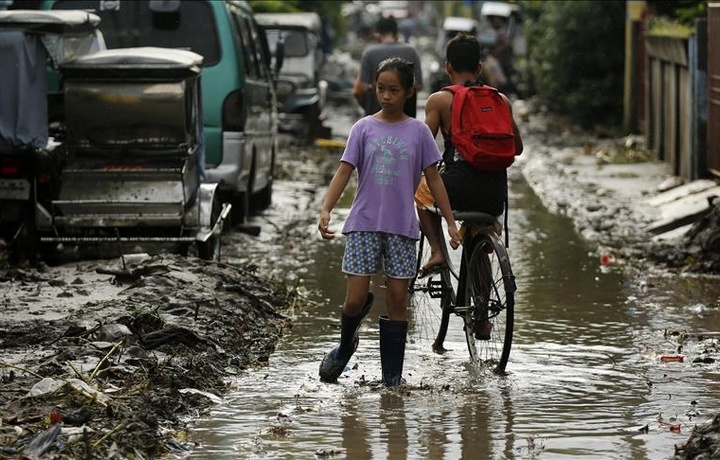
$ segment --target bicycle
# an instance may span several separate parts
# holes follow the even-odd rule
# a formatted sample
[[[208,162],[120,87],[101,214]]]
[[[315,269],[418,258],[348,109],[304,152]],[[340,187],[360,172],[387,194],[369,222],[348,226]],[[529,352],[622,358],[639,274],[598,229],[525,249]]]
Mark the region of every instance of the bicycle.
[[[435,352],[441,354],[446,352],[444,346],[451,314],[462,318],[464,334],[471,360],[475,363],[487,366],[494,366],[494,372],[504,375],[509,358],[514,326],[514,297],[517,288],[506,248],[495,229],[498,225],[497,218],[489,214],[477,212],[454,212],[455,219],[460,225],[463,240],[459,273],[454,267],[443,236],[441,248],[447,263],[439,272],[423,277],[416,276],[410,284],[411,293],[425,292],[433,299],[440,299],[440,321],[432,347]],[[420,239],[417,264],[418,274],[422,263],[429,257],[429,245],[423,233]]]

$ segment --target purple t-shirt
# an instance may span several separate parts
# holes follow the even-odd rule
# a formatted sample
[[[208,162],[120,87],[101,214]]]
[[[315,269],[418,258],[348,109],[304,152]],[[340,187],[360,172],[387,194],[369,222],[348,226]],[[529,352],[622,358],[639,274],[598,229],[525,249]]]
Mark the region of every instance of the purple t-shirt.
[[[431,132],[424,122],[412,118],[396,123],[386,123],[378,120],[372,116],[366,116],[355,123],[350,131],[346,147],[341,159],[356,168],[358,173],[358,188],[348,217],[342,230],[344,234],[355,231],[382,232],[405,236],[415,239],[419,238],[419,226],[415,209],[414,195],[424,169],[439,161],[441,156]]]

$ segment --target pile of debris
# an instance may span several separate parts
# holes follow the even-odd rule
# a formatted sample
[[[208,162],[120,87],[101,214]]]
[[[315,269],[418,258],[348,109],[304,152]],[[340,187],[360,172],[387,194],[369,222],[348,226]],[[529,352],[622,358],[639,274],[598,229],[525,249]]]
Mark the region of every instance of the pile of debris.
[[[677,245],[666,247],[661,251],[653,252],[654,256],[672,267],[681,267],[692,272],[701,273],[720,274],[720,196],[709,201],[710,211],[693,225],[683,238],[683,243],[679,248]],[[662,258],[656,257],[661,254]]]
[[[258,275],[255,267],[206,262],[172,255],[148,257],[137,265],[116,270],[100,266],[97,271],[106,274],[103,282],[114,285],[113,295],[101,299],[90,292],[104,289],[99,283],[89,284],[87,277],[68,271],[75,279],[69,282],[34,269],[12,269],[0,273],[0,287],[10,293],[19,285],[28,295],[2,299],[6,308],[0,322],[0,449],[5,456],[28,458],[154,458],[190,450],[183,420],[217,403],[226,390],[228,377],[252,367],[265,365],[279,338],[292,326],[285,313],[299,301],[297,290]],[[84,295],[94,298],[60,319],[46,322],[40,314],[37,320],[14,320],[11,305],[21,310],[34,293],[57,288],[70,300]]]
[[[720,458],[720,414],[717,414],[710,423],[696,427],[691,434],[687,442],[681,446],[676,446],[675,451],[675,455],[669,460],[708,460]]]

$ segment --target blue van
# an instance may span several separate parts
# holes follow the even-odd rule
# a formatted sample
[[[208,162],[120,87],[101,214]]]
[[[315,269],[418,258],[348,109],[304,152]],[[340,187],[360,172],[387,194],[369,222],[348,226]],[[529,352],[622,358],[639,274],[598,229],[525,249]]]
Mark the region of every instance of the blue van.
[[[265,35],[261,33],[252,10],[247,1],[231,0],[197,0],[191,1],[169,0],[47,0],[43,2],[43,9],[79,9],[91,11],[101,18],[100,29],[104,36],[107,48],[152,47],[188,49],[204,57],[201,86],[204,123],[205,173],[207,182],[218,182],[218,190],[225,201],[232,202],[232,221],[241,223],[251,210],[260,210],[269,206],[272,198],[273,174],[277,148],[277,101],[270,68],[270,53]]]

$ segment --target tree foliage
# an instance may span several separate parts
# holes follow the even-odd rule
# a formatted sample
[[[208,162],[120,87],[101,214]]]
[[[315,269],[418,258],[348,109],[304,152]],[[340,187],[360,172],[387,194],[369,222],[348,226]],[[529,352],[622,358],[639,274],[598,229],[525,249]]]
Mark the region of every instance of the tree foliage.
[[[533,1],[524,2],[526,14],[526,27],[528,46],[528,67],[531,81],[537,96],[550,109],[558,113],[570,116],[584,126],[602,124],[618,126],[622,116],[623,88],[624,23],[625,2],[620,0],[598,1],[553,1],[549,2]]]
[[[708,0],[647,0],[648,7],[654,10],[656,14],[674,20],[686,26],[693,26],[694,18],[703,17],[706,15]]]

